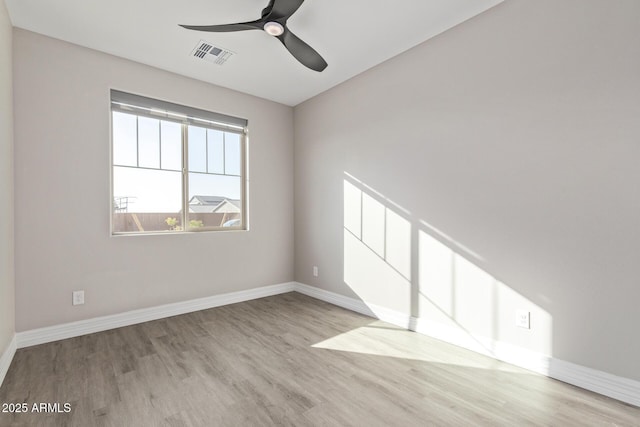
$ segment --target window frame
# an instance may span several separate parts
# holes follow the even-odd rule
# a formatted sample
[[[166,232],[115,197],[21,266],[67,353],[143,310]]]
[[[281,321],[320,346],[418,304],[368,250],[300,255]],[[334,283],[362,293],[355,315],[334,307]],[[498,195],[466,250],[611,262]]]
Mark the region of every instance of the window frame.
[[[249,231],[248,218],[248,120],[158,100],[111,89],[109,114],[110,146],[110,208],[109,219],[111,236],[154,235],[226,231]],[[207,134],[209,129],[238,135],[240,148],[240,175],[210,173],[211,175],[240,177],[241,224],[237,226],[215,226],[189,227],[189,173],[202,173],[189,170],[189,126],[204,128]],[[114,231],[114,215],[116,207],[114,191],[114,167],[126,167],[138,169],[181,172],[181,210],[178,214],[181,218],[182,230],[122,231]],[[136,129],[138,129],[138,116],[159,120],[159,127],[163,121],[175,122],[181,126],[181,155],[182,165],[181,170],[163,169],[160,159],[157,168],[140,167],[139,135],[137,135],[136,149],[137,157],[136,166],[118,165],[114,164],[114,112],[124,113],[136,117]],[[159,148],[161,154],[162,148],[162,141],[160,135]],[[225,139],[223,139],[223,149],[226,149]]]

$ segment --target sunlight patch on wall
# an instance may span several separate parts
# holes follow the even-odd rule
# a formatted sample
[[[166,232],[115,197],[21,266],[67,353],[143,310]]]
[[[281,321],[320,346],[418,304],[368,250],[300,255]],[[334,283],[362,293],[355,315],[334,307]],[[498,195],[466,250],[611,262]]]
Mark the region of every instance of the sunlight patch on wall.
[[[352,233],[356,238],[361,239],[362,237],[361,233],[362,221],[362,210],[361,206],[362,200],[362,191],[349,182],[345,180],[344,183],[344,228]]]
[[[344,281],[361,299],[369,303],[381,305],[406,314],[410,314],[411,284],[411,226],[409,221],[384,204],[377,195],[369,194],[345,178],[344,183]]]
[[[454,270],[453,268],[455,255],[448,247],[423,232],[419,234],[420,259],[419,260],[419,274],[422,291],[429,295],[430,300],[439,308],[443,319],[449,317],[454,316],[454,300],[453,291]]]
[[[410,212],[350,174],[346,173],[343,183],[344,195],[344,282],[375,313],[376,306],[396,311],[401,316],[411,316],[412,328],[485,354],[493,355],[521,353],[523,348],[541,355],[552,355],[552,316],[544,309],[502,282],[485,270],[486,260],[479,254],[423,220],[412,217]],[[530,329],[516,326],[516,314],[519,310],[530,313]]]
[[[362,197],[362,241],[374,252],[384,259],[386,250],[385,245],[385,230],[386,226],[385,221],[386,210],[384,205],[365,193]]]
[[[411,223],[393,211],[387,208],[386,211],[386,262],[393,267],[404,277],[411,281]]]
[[[547,311],[521,295],[476,265],[421,229],[419,235],[419,312],[421,318],[463,331],[484,346],[487,351],[492,352],[495,341],[506,341],[543,354],[552,354],[552,317]],[[517,308],[530,312],[531,325],[530,329],[517,328],[515,320]]]

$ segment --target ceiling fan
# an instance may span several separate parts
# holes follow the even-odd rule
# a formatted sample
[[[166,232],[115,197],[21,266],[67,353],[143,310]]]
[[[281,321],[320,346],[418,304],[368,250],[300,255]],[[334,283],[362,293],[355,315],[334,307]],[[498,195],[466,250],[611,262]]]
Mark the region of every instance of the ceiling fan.
[[[305,0],[270,0],[268,6],[262,10],[262,17],[258,20],[247,22],[231,24],[202,26],[184,25],[179,25],[184,28],[192,30],[215,32],[231,32],[249,30],[263,30],[281,41],[285,47],[300,63],[313,70],[320,72],[324,70],[327,66],[326,61],[314,49],[291,32],[286,25],[287,21],[298,9]]]

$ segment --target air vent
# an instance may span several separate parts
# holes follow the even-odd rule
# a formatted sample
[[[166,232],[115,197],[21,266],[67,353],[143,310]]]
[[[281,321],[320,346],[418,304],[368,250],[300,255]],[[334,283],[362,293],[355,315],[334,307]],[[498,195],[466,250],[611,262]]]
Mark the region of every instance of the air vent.
[[[201,40],[196,46],[192,52],[192,56],[210,62],[220,65],[222,65],[235,53],[219,46],[215,46],[211,43]]]

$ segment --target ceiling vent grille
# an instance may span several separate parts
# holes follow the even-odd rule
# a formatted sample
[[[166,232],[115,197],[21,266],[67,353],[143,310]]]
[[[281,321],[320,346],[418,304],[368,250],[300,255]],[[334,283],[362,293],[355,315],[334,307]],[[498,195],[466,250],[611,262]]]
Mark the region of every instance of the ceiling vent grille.
[[[191,55],[194,57],[210,62],[220,65],[222,65],[235,53],[227,49],[223,48],[219,46],[215,46],[211,43],[201,40],[196,46]]]

